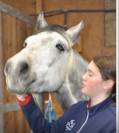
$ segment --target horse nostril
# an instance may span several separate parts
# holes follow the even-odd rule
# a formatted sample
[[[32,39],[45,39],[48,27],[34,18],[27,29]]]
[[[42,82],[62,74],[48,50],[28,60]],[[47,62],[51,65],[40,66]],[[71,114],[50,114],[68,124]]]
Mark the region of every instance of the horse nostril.
[[[29,65],[27,63],[23,62],[22,61],[20,68],[20,74],[23,74],[27,73],[29,69]]]

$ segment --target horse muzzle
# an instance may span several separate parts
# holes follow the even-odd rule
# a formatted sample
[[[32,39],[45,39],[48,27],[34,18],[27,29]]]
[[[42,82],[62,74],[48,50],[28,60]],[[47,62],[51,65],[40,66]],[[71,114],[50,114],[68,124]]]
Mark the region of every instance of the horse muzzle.
[[[6,62],[5,66],[4,71],[6,79],[7,86],[9,91],[15,93],[22,93],[26,92],[26,88],[35,81],[35,78],[32,77],[33,74],[31,74],[30,65],[24,60],[19,61],[15,62],[11,59],[10,59]]]

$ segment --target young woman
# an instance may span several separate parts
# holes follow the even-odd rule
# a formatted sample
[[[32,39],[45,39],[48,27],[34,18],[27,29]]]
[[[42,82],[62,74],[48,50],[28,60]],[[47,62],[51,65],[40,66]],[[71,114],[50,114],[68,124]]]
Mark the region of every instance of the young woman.
[[[116,133],[116,106],[112,103],[114,103],[112,99],[112,94],[114,95],[116,91],[116,69],[114,61],[111,57],[107,56],[102,56],[100,57],[95,57],[89,64],[87,70],[83,76],[83,81],[82,92],[86,95],[90,97],[90,101],[84,101],[78,102],[78,103],[71,106],[68,111],[64,113],[64,115],[53,123],[48,123],[48,121],[44,119],[43,115],[35,103],[32,97],[32,95],[22,96],[17,96],[19,100],[19,103],[33,132],[36,133]]]

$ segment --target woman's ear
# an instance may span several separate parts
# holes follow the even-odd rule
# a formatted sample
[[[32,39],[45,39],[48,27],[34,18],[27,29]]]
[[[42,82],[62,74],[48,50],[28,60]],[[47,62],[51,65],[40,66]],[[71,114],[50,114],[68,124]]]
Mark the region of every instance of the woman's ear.
[[[114,85],[115,81],[114,83],[114,80],[110,79],[106,80],[105,80],[103,84],[103,88],[106,90],[111,90]]]

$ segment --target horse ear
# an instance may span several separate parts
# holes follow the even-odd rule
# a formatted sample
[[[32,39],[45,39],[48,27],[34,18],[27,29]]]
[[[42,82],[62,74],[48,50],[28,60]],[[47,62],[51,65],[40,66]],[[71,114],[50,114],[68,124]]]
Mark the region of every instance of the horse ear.
[[[72,27],[67,30],[66,32],[70,37],[73,43],[75,43],[78,39],[80,33],[84,27],[84,22],[83,19],[80,23],[75,26]]]
[[[35,26],[35,30],[36,32],[40,30],[40,29],[45,27],[49,25],[48,24],[45,19],[44,17],[44,13],[42,12],[40,12],[37,18],[36,25]]]

